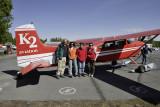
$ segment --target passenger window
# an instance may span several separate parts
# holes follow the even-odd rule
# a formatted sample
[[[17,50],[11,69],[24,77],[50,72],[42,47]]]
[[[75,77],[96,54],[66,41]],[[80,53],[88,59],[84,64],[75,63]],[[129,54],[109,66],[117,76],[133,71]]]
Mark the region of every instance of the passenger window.
[[[119,46],[124,46],[126,42],[124,41],[126,40],[118,40],[120,41],[116,41],[116,45]]]
[[[124,41],[126,40],[117,40],[119,41],[114,41],[103,43],[105,44],[101,47],[106,48],[110,48],[115,47],[124,46],[126,42]]]
[[[115,46],[115,42],[113,40],[112,42],[108,42],[104,43],[103,48],[107,48],[114,47]]]

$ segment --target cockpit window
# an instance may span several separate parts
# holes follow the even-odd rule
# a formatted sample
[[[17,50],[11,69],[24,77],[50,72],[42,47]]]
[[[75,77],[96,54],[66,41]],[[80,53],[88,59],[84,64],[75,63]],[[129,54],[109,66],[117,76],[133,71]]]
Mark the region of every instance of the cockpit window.
[[[110,48],[115,47],[124,46],[126,42],[124,41],[126,40],[117,40],[119,41],[114,41],[106,42],[104,43],[103,48]]]
[[[103,48],[107,48],[112,47],[116,44],[113,42],[106,42],[105,44],[104,42]]]
[[[135,41],[135,39],[128,39],[127,42],[129,44]]]

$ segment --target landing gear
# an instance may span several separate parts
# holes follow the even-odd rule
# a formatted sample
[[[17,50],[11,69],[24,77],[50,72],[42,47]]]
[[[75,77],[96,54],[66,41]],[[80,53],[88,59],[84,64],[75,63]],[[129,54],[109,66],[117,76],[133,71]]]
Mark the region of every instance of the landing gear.
[[[145,68],[145,66],[143,65],[138,66],[135,70],[135,72],[142,73],[146,71]]]
[[[111,65],[112,69],[112,73],[114,73],[114,72],[117,67],[117,60],[113,60],[111,64],[113,65]]]
[[[112,63],[112,65],[117,65],[117,60],[113,60]]]
[[[17,80],[22,78],[22,73],[21,72],[17,72],[16,76],[15,77],[16,81]]]
[[[130,57],[129,59],[130,59],[132,64],[134,64],[138,65],[138,64],[135,60]]]

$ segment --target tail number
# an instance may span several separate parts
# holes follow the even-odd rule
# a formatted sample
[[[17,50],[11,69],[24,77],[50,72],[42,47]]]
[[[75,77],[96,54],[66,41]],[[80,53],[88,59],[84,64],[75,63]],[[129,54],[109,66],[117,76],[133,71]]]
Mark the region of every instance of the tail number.
[[[27,38],[25,37],[27,37],[29,33],[24,33],[26,34],[19,34],[20,38],[20,45],[25,44],[30,44],[29,48],[36,48],[37,47],[36,40],[37,42],[36,37],[32,36],[31,36]],[[31,41],[32,39],[32,43]]]

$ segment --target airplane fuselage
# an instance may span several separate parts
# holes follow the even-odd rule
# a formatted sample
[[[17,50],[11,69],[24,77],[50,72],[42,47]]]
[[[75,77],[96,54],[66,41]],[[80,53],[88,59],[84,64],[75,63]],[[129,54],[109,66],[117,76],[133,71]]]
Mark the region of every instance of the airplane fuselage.
[[[104,62],[116,60],[126,59],[132,57],[136,56],[138,53],[139,55],[139,53],[141,49],[144,44],[143,42],[139,41],[135,41],[131,43],[128,43],[127,40],[123,40],[124,42],[123,44],[115,45],[117,44],[113,44],[111,43],[116,41],[106,42],[102,45],[102,48],[101,46],[97,46],[97,60],[95,61],[100,62]],[[113,46],[108,46],[107,44],[111,44]]]
[[[28,24],[17,27],[15,30],[16,34],[16,41],[17,61],[17,65],[23,68],[19,71],[24,75],[34,69],[40,67],[46,67],[57,64],[56,63],[56,54],[55,56],[56,50],[58,45],[50,46],[42,43],[39,38],[36,29],[33,24]],[[138,40],[140,37],[142,41],[144,37],[147,36],[155,35],[155,37],[159,35],[160,33],[160,29],[156,29],[158,30],[155,30],[143,32],[132,34],[115,36],[111,37],[97,38],[80,40],[74,41],[77,43],[81,43],[79,42],[85,43],[85,47],[88,47],[88,43],[93,43],[96,50],[97,57],[96,58],[96,62],[105,62],[109,61],[125,59],[138,55],[141,49],[141,48],[144,44],[144,42]],[[129,41],[130,37],[134,39],[134,41]]]

